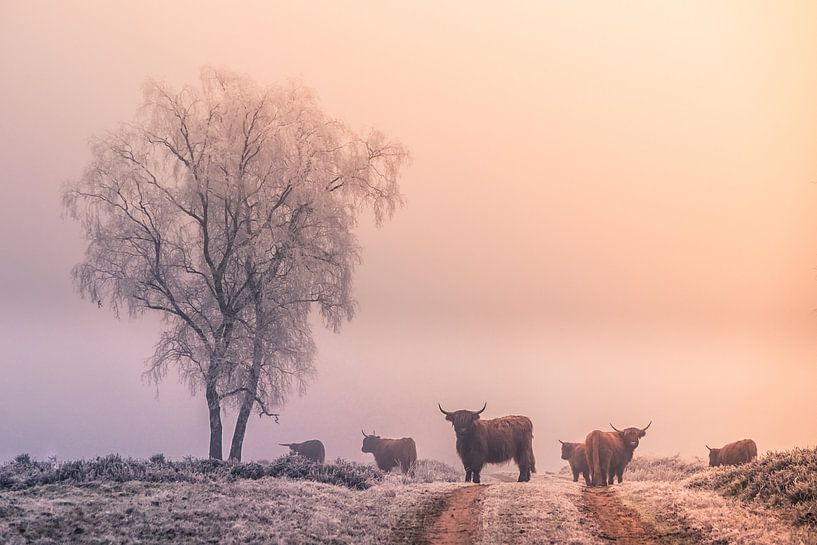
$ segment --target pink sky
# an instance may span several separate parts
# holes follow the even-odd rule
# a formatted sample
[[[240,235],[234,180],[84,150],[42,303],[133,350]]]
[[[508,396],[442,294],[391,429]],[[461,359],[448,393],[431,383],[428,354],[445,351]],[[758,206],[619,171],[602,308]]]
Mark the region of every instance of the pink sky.
[[[817,444],[817,314],[817,3],[805,2],[614,3],[381,3],[158,3],[0,3],[0,157],[4,195],[0,217],[0,368],[6,388],[0,399],[0,460],[24,451],[67,458],[117,452],[133,456],[206,454],[207,425],[204,399],[191,397],[171,376],[158,390],[140,381],[143,364],[156,338],[157,320],[120,321],[74,294],[68,273],[84,251],[78,227],[60,216],[59,185],[78,174],[89,157],[87,138],[134,116],[142,82],[148,75],[180,84],[194,81],[202,64],[227,67],[267,84],[295,76],[316,89],[328,111],[358,127],[375,126],[406,143],[414,158],[402,184],[408,205],[379,231],[367,220],[358,231],[365,255],[356,280],[361,312],[338,336],[317,328],[319,376],[305,396],[284,407],[281,425],[252,419],[245,449],[246,458],[271,458],[283,452],[275,443],[317,437],[325,440],[328,456],[367,460],[359,451],[361,426],[387,436],[415,436],[420,456],[455,461],[453,432],[435,408],[478,408],[487,400],[487,417],[520,412],[533,418],[540,469],[559,468],[557,439],[578,440],[593,428],[654,424],[638,452],[704,456],[704,446],[752,436],[762,451]]]

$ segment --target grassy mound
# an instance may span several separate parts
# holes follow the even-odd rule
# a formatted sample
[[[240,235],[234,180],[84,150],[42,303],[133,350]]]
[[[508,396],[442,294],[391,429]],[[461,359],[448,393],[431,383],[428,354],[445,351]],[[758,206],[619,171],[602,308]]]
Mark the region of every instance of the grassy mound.
[[[798,449],[779,452],[771,452],[752,462],[741,466],[719,468],[693,478],[688,485],[692,488],[701,488],[714,490],[726,496],[733,496],[745,501],[758,501],[768,506],[788,511],[797,523],[817,527],[817,449]]]
[[[627,466],[624,476],[625,480],[642,481],[680,481],[705,470],[708,466],[701,460],[686,460],[677,455],[669,457],[637,456],[637,454]]]
[[[54,483],[121,482],[139,481],[146,482],[187,482],[191,483],[223,480],[254,479],[273,477],[313,481],[363,490],[383,480],[383,473],[374,467],[341,460],[332,463],[320,464],[297,455],[283,456],[271,462],[232,463],[215,460],[189,458],[181,461],[166,461],[162,455],[153,456],[149,461],[126,458],[114,454],[89,460],[68,461],[59,463],[52,461],[46,462],[33,460],[27,455],[22,455],[0,466],[0,490],[17,490]]]

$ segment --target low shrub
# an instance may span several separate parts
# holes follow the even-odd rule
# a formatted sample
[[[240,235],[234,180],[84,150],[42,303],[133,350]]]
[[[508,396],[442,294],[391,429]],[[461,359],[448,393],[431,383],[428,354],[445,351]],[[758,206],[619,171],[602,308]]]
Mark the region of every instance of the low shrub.
[[[797,523],[817,527],[817,449],[796,449],[779,452],[771,452],[749,463],[739,466],[715,468],[690,480],[688,486],[692,488],[701,488],[714,490],[726,496],[733,496],[745,501],[757,501],[774,508],[779,508],[790,511]]]
[[[149,461],[126,458],[114,454],[89,460],[68,461],[59,463],[33,461],[26,455],[22,455],[0,466],[0,490],[15,490],[56,483],[125,482],[132,481],[155,482],[196,482],[274,477],[321,482],[360,490],[365,489],[382,480],[384,474],[374,467],[341,460],[326,464],[317,463],[297,455],[284,456],[271,462],[232,463],[215,460],[186,458],[180,461],[166,461],[162,455],[153,456]]]

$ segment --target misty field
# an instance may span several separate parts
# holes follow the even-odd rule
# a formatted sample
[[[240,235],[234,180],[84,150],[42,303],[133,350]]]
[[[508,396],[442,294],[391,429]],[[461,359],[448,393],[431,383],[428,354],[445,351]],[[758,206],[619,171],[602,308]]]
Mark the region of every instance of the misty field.
[[[603,489],[589,489],[562,474],[543,473],[528,483],[516,483],[512,473],[489,473],[483,485],[458,484],[459,470],[435,461],[420,460],[414,477],[384,473],[370,466],[341,461],[320,465],[292,455],[269,462],[232,463],[203,460],[166,461],[158,456],[146,462],[113,456],[74,462],[35,461],[23,455],[0,466],[0,543],[90,543],[329,543],[333,544],[422,543],[526,544],[530,543],[601,544],[615,538],[636,543],[769,544],[817,544],[817,525],[813,516],[817,505],[817,450],[797,450],[769,454],[743,467],[710,469],[702,461],[667,458],[635,458],[623,484]]]

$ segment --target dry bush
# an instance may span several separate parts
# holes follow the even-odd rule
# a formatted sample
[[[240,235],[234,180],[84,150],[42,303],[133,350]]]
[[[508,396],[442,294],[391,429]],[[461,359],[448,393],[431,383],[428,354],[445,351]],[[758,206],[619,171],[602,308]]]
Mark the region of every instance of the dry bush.
[[[320,464],[299,456],[283,456],[271,462],[230,463],[216,460],[187,458],[181,461],[166,461],[163,456],[155,455],[148,461],[110,455],[89,460],[66,461],[61,463],[32,461],[27,455],[22,455],[0,466],[0,490],[18,490],[40,485],[60,483],[115,482],[128,482],[135,481],[161,483],[182,482],[191,483],[272,477],[312,481],[343,486],[354,489],[365,489],[383,480],[383,473],[373,466],[359,464],[338,459],[334,463]]]
[[[444,482],[457,482],[461,480],[461,471],[445,463],[436,460],[426,459],[417,460],[414,470],[413,476],[404,476],[403,482],[408,483],[421,483]]]
[[[749,463],[740,466],[717,468],[690,480],[688,487],[711,489],[727,496],[733,496],[745,501],[758,501],[768,506],[781,509],[786,512],[799,524],[817,527],[817,449],[797,449],[770,453]]]
[[[628,464],[624,476],[625,480],[642,481],[680,481],[705,470],[708,466],[700,459],[686,460],[677,455],[668,457],[637,456]]]

